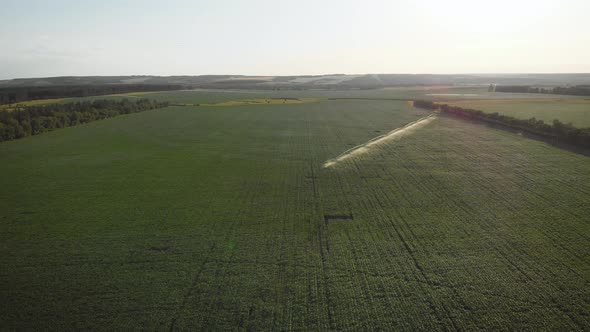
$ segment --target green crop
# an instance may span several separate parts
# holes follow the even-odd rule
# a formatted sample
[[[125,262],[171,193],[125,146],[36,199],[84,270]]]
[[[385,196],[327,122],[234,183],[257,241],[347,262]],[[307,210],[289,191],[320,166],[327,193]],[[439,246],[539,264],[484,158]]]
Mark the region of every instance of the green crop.
[[[99,330],[132,329],[171,330],[589,330],[590,230],[590,163],[587,157],[507,132],[440,116],[399,139],[382,141],[365,152],[326,169],[325,162],[347,150],[429,114],[400,100],[324,100],[316,103],[211,107],[176,106],[94,122],[0,144],[0,268],[1,325],[4,329]],[[388,96],[388,91],[326,92],[211,93],[200,91],[149,94],[145,97],[181,103],[206,103],[259,98],[363,97]]]

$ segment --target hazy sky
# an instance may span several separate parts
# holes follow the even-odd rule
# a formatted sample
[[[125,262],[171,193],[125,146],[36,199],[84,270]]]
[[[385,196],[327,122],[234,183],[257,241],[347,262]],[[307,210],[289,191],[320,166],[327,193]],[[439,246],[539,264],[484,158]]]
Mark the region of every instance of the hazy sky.
[[[280,75],[338,73],[446,73],[533,72],[590,72],[590,0],[408,0],[358,1],[336,0],[280,0],[143,1],[105,0],[87,1],[41,0],[0,0],[0,78],[59,76],[66,75],[128,75],[132,74],[177,75],[223,74]]]

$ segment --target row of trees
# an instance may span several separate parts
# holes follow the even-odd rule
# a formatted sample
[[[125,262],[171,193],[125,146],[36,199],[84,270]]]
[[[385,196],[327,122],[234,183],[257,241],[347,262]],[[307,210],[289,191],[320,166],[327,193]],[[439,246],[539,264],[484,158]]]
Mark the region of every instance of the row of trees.
[[[590,96],[590,85],[579,85],[581,86],[565,87],[557,87],[553,88],[553,93],[556,94],[571,95],[586,96]]]
[[[185,88],[183,85],[175,84],[157,85],[135,84],[106,84],[102,85],[72,85],[54,86],[32,87],[22,87],[0,88],[0,104],[13,104],[24,101],[43,99],[48,99],[74,97],[80,97],[104,95],[137,92],[158,91],[179,90]]]
[[[575,86],[569,87],[559,87],[549,88],[535,87],[523,85],[507,86],[497,85],[494,91],[498,92],[521,93],[546,93],[550,94],[571,95],[586,96],[590,96],[590,86],[584,85]]]
[[[438,110],[444,113],[465,119],[473,120],[477,120],[500,125],[549,138],[558,142],[563,142],[582,147],[590,148],[590,128],[576,128],[570,123],[566,124],[556,119],[549,125],[542,120],[538,120],[534,117],[527,120],[519,119],[497,113],[487,113],[477,110],[458,107],[445,104],[438,104],[431,101],[414,101],[414,106],[432,110]]]
[[[38,134],[59,128],[63,128],[76,125],[117,116],[121,114],[126,114],[135,113],[168,106],[168,102],[162,102],[146,99],[140,99],[133,101],[126,99],[120,100],[98,100],[59,104],[52,104],[41,106],[34,106],[20,107],[13,111],[4,110],[0,112],[0,141],[10,140]]]

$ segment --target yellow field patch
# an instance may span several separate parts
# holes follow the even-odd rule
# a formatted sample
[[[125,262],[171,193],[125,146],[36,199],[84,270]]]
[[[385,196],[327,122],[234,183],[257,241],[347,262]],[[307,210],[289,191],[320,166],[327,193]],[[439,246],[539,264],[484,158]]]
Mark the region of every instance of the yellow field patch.
[[[56,99],[44,99],[28,101],[19,102],[14,104],[10,104],[0,105],[0,110],[6,110],[11,111],[15,109],[20,106],[20,107],[29,106],[35,106],[44,105],[62,102],[66,98],[60,98]]]
[[[44,99],[34,100],[28,101],[24,101],[13,104],[8,104],[0,105],[0,111],[5,110],[12,111],[18,107],[46,105],[49,104],[58,103],[70,99],[74,99],[78,97],[72,98],[66,98]],[[164,92],[162,91],[153,91],[148,92],[133,92],[129,93],[119,94],[105,95],[109,97],[116,96],[124,96],[133,97],[145,95],[150,94]],[[95,97],[100,97],[99,95]]]

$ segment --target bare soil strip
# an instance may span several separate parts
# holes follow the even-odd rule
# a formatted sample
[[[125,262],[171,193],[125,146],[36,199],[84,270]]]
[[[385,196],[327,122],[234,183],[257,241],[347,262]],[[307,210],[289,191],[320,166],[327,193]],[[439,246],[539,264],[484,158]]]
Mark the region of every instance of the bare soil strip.
[[[412,133],[416,130],[426,125],[436,119],[436,115],[434,113],[419,119],[399,128],[397,128],[384,135],[381,135],[374,138],[365,143],[356,146],[344,152],[335,158],[327,160],[323,165],[324,168],[329,168],[345,160],[354,158],[369,152],[379,145],[388,142],[397,140]]]

